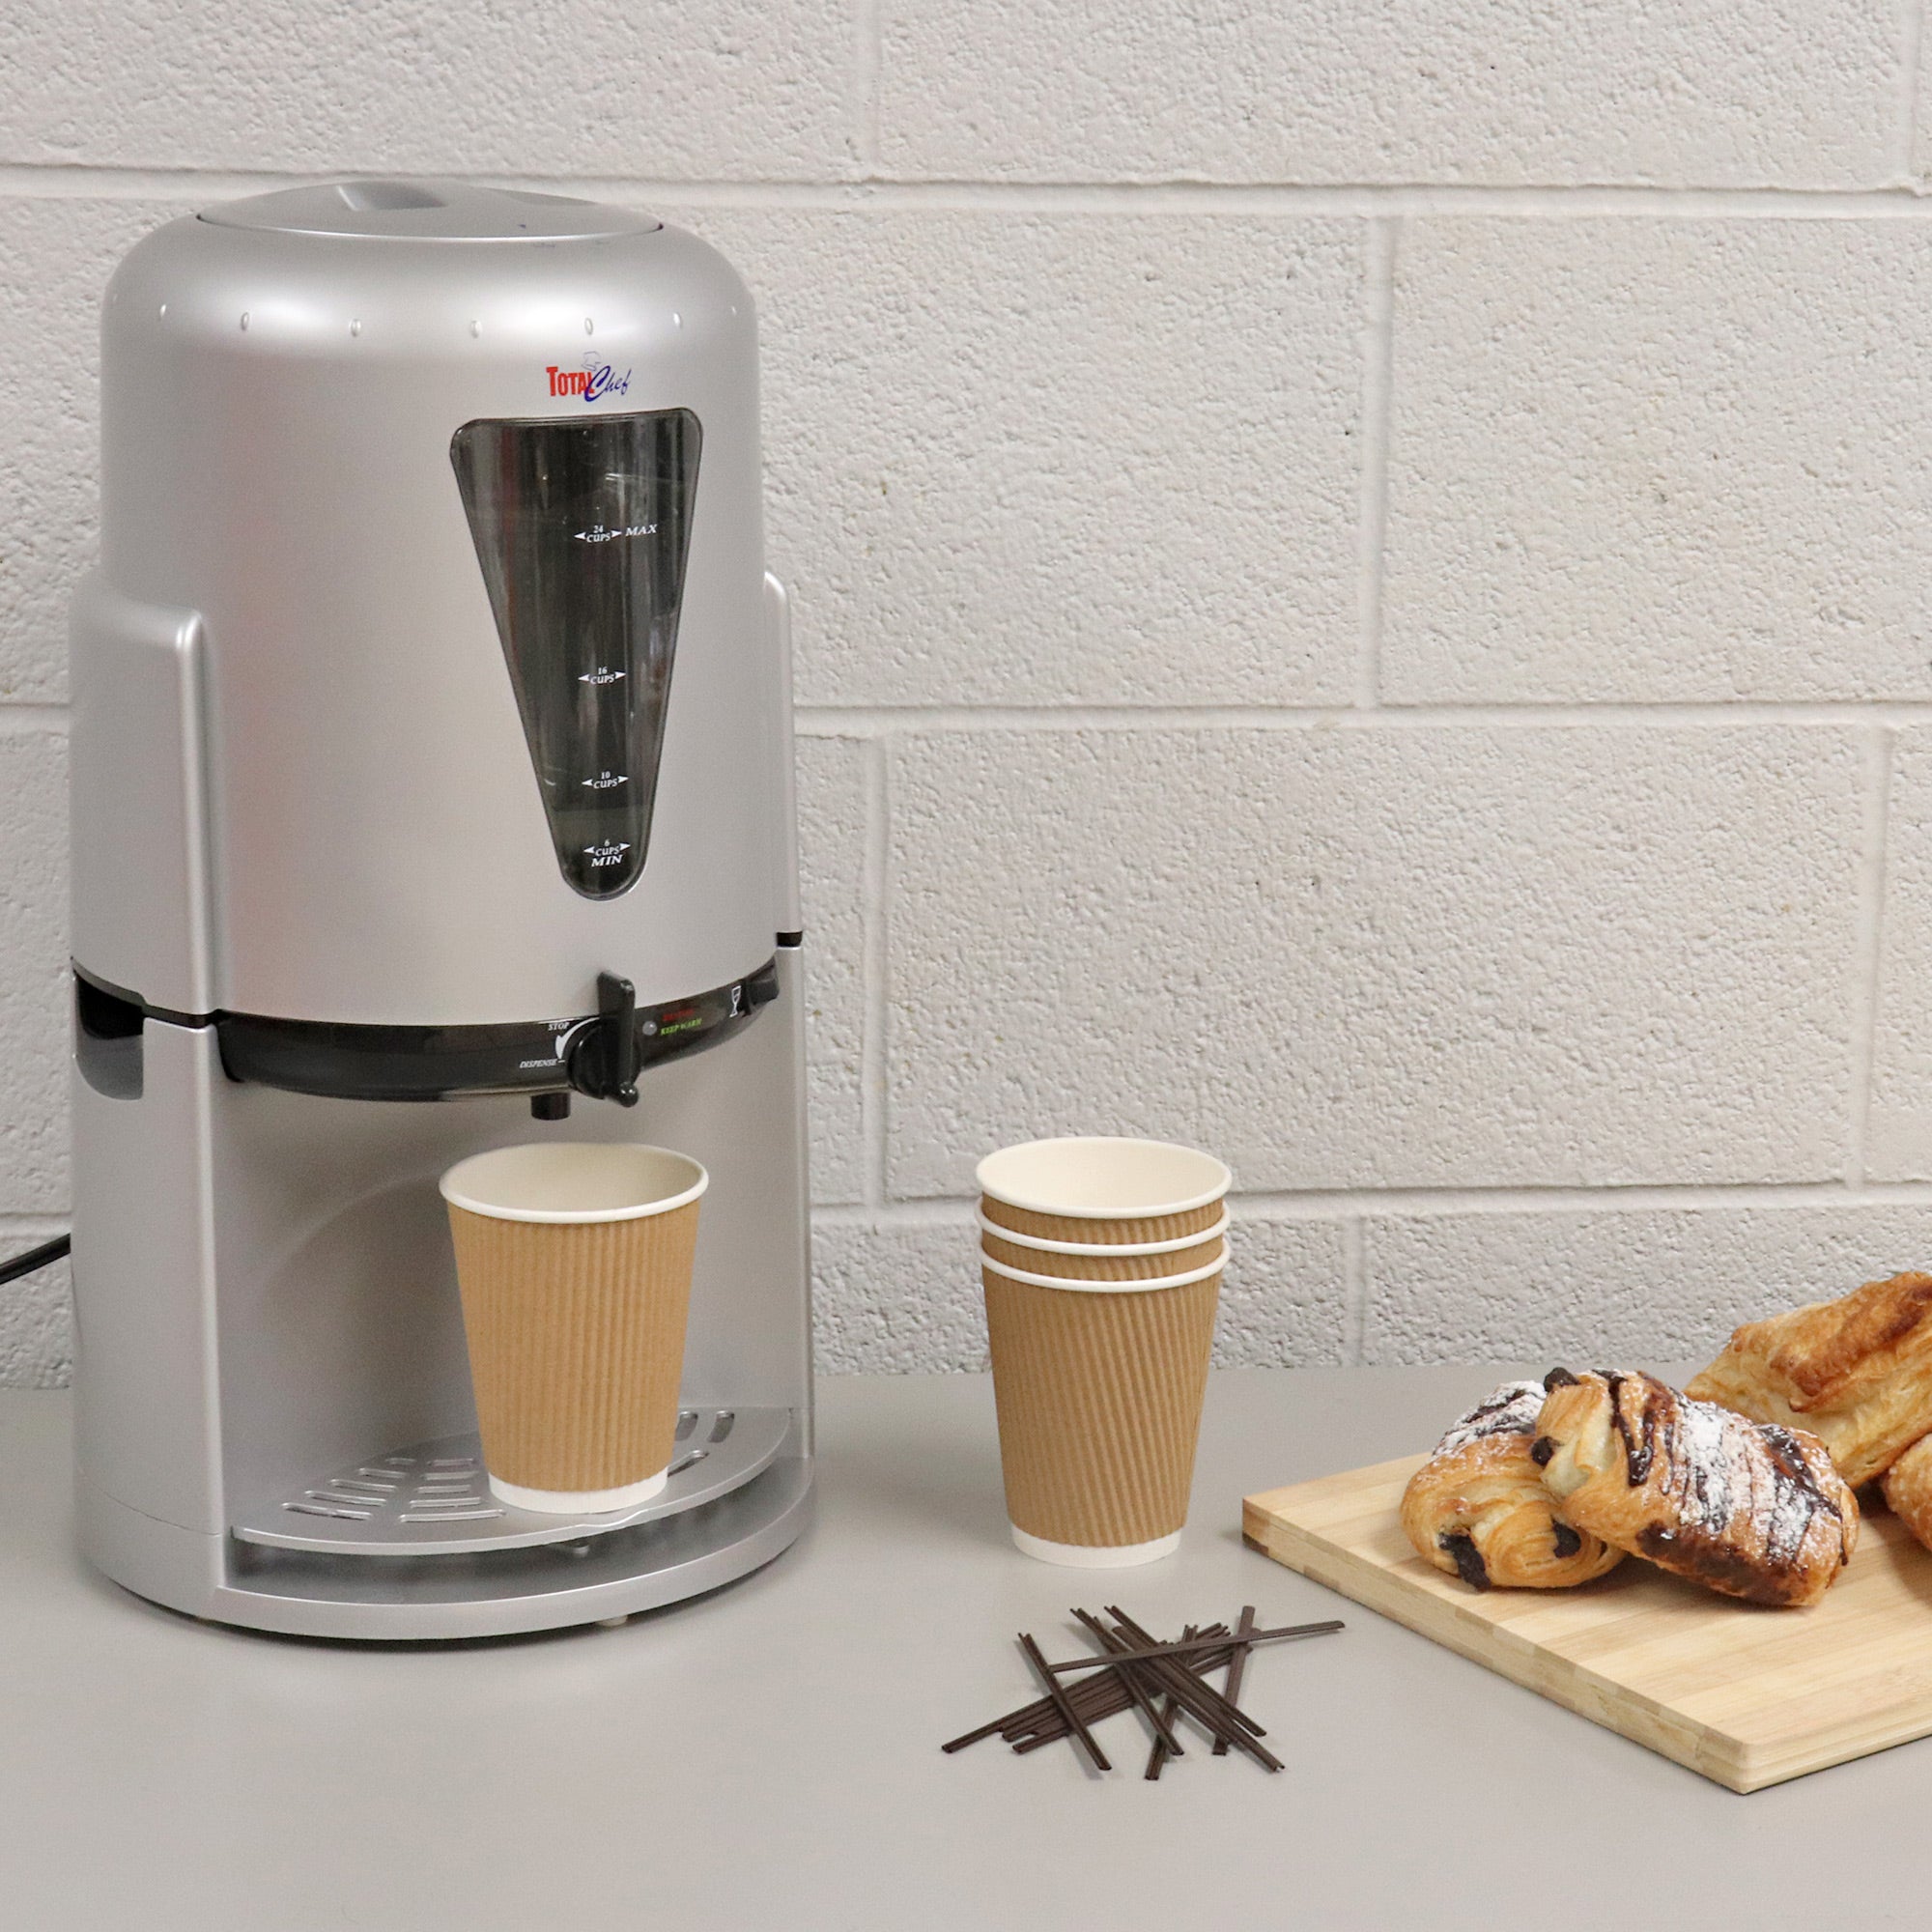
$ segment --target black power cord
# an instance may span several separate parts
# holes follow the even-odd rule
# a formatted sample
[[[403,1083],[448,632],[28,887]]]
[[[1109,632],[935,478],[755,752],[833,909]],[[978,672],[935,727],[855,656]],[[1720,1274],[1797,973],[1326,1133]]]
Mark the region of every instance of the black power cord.
[[[63,1236],[0,1264],[0,1286],[4,1286],[70,1255],[71,1243],[71,1236]]]

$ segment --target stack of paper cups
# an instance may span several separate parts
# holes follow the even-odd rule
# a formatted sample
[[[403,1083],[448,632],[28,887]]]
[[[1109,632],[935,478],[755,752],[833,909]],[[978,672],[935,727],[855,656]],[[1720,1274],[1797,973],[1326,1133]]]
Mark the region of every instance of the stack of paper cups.
[[[993,1153],[979,1165],[980,1252],[1008,1509],[1016,1546],[1044,1560],[1088,1567],[1115,1567],[1153,1560],[1176,1548],[1185,1518],[1225,1251],[1227,1167],[1210,1155],[1166,1143],[1082,1136],[1034,1142]]]

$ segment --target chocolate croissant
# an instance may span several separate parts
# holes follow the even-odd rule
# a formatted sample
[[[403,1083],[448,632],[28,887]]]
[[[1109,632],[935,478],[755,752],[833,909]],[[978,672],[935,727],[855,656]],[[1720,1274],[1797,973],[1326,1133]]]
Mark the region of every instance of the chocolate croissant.
[[[1535,1381],[1505,1382],[1454,1424],[1407,1484],[1401,1505],[1402,1525],[1420,1556],[1476,1587],[1564,1588],[1600,1577],[1622,1560],[1622,1552],[1558,1519],[1530,1450],[1546,1391]]]
[[[1906,1448],[1932,1430],[1932,1274],[1905,1273],[1864,1286],[1834,1301],[1807,1305],[1736,1329],[1719,1356],[1689,1383],[1687,1392],[1692,1399],[1716,1402],[1756,1420],[1807,1431],[1824,1441],[1845,1481],[1857,1487],[1883,1473]]]
[[[1855,1548],[1860,1520],[1856,1499],[1820,1440],[1803,1432],[1752,1421],[1727,1407],[1692,1400],[1648,1376],[1593,1373],[1577,1376],[1558,1368],[1549,1374],[1531,1453],[1558,1508],[1577,1528],[1726,1595],[1768,1605],[1805,1605],[1821,1599]]]

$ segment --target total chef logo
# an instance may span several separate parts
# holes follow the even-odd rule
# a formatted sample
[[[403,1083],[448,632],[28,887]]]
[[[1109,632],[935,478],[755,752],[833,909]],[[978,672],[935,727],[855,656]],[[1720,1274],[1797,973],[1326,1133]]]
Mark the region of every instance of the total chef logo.
[[[628,368],[620,373],[611,364],[586,361],[584,367],[570,369],[549,364],[546,370],[550,396],[554,398],[578,397],[588,403],[627,393],[632,371]]]

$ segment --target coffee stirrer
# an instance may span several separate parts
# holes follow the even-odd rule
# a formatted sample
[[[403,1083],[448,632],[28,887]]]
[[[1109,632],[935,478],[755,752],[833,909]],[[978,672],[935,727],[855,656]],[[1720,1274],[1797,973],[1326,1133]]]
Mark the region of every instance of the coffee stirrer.
[[[1223,1693],[1231,1704],[1237,1704],[1245,1666],[1255,1630],[1256,1614],[1254,1605],[1243,1605],[1234,1633],[1237,1640],[1230,1662]],[[1211,1755],[1226,1755],[1229,1747],[1224,1740],[1217,1739],[1212,1746]]]
[[[1153,1741],[1144,1774],[1145,1780],[1157,1781],[1168,1757],[1179,1753],[1170,1751],[1163,1738],[1157,1736]],[[1179,1706],[1170,1692],[1163,1700],[1162,1715],[1165,1721],[1171,1724],[1179,1712]],[[1183,1630],[1183,1641],[1196,1636],[1197,1627],[1190,1625]],[[1224,1751],[1225,1748],[1217,1738],[1214,1745],[1215,1751]]]
[[[1065,1734],[1054,1702],[1044,1697],[993,1719],[941,1747],[948,1754],[999,1733],[1019,1751],[1034,1747],[1032,1744],[1020,1741],[1044,1731],[1037,1742],[1054,1742]],[[1115,1670],[1095,1672],[1065,1687],[1069,1697],[1091,1722],[1131,1707],[1131,1701]],[[1226,1643],[1230,1634],[1225,1625],[1213,1625],[1197,1634]],[[1227,1661],[1224,1654],[1200,1657],[1198,1667],[1214,1668]]]
[[[1146,1667],[1171,1660],[1179,1666],[1180,1679],[1190,1683],[1233,1661],[1226,1626],[1217,1624],[1178,1643],[1139,1647],[1112,1635],[1090,1613],[1076,1610],[1073,1614],[1116,1648],[1049,1666],[1056,1675],[1079,1668],[1094,1673],[1084,1682],[1105,1681],[1117,1692],[1098,1712],[1082,1708],[1088,1718],[1110,1715],[1138,1700],[1118,1691],[1120,1680],[1129,1677],[1131,1665]],[[1021,1753],[1067,1735],[1051,1706],[1041,1703],[985,1725],[943,1747],[951,1751],[1000,1730]],[[1339,1619],[1249,1633],[1246,1641],[1296,1639],[1338,1632],[1344,1627]],[[1183,1705],[1222,1747],[1216,1754],[1227,1754],[1223,1730],[1190,1706]],[[1015,1731],[1027,1718],[1040,1718],[1041,1725],[1025,1743],[1016,1742]],[[1237,1711],[1235,1718],[1259,1736],[1261,1730]],[[1233,1698],[1226,1698],[1226,1707],[1233,1709]]]
[[[1285,1769],[1284,1763],[1257,1740],[1265,1733],[1263,1726],[1231,1704],[1202,1679],[1168,1656],[1150,1660],[1145,1665],[1176,1697],[1181,1708],[1202,1722],[1214,1738],[1224,1738],[1274,1773]],[[1106,1605],[1106,1611],[1122,1634],[1144,1647],[1152,1647],[1153,1639],[1117,1605]]]
[[[1167,1756],[1180,1753],[1172,1721],[1179,1712],[1188,1716],[1214,1739],[1214,1755],[1237,1747],[1271,1771],[1283,1769],[1280,1759],[1256,1742],[1264,1729],[1235,1703],[1247,1655],[1254,1643],[1328,1634],[1344,1628],[1339,1620],[1258,1631],[1252,1605],[1243,1606],[1237,1631],[1230,1633],[1225,1625],[1187,1628],[1179,1643],[1161,1644],[1115,1605],[1106,1607],[1117,1627],[1111,1632],[1088,1610],[1071,1612],[1102,1646],[1097,1653],[1049,1665],[1029,1634],[1020,1638],[1030,1667],[1050,1694],[946,1744],[948,1753],[998,1732],[1020,1754],[1066,1738],[1076,1741],[1099,1769],[1106,1761],[1092,1734],[1091,1724],[1125,1709],[1139,1708],[1156,1734],[1146,1776],[1155,1779]],[[1228,1665],[1227,1692],[1215,1691],[1204,1673]],[[1073,1670],[1090,1672],[1075,1684],[1061,1686],[1057,1679]]]
[[[1081,1680],[1082,1684],[1104,1687],[1108,1700],[1097,1707],[1098,1714],[1113,1715],[1133,1707],[1117,1672],[1107,1671]],[[1065,1730],[1049,1705],[1046,1718],[1023,1741],[1011,1743],[1015,1754],[1023,1754],[1059,1741],[1065,1736]],[[1203,1669],[1220,1668],[1229,1659],[1226,1649],[1205,1655],[1198,1666]],[[1096,1720],[1096,1708],[1082,1705],[1083,1713],[1091,1722]],[[1219,1633],[1225,1642],[1228,1634],[1223,1626]]]
[[[1171,1756],[1184,1755],[1183,1748],[1144,1687],[1140,1667],[1123,1662],[1115,1673],[1122,1682],[1156,1734],[1156,1743],[1165,1747]],[[1099,1620],[1084,1609],[1075,1608],[1069,1613],[1089,1631],[1106,1651],[1117,1654],[1131,1648],[1126,1642],[1106,1630]]]
[[[1144,1647],[1129,1643],[1114,1654],[1092,1655],[1053,1663],[1047,1666],[1055,1675],[1094,1668],[1114,1668],[1150,1660],[1181,1657],[1190,1652],[1215,1647],[1226,1640],[1225,1627],[1214,1627],[1224,1633],[1219,1639],[1205,1636],[1164,1644],[1149,1641]],[[1237,1633],[1242,1648],[1267,1641],[1291,1640],[1336,1632],[1345,1627],[1339,1619],[1314,1623]],[[1072,1614],[1085,1620],[1084,1612],[1076,1611]]]
[[[1035,1640],[1030,1634],[1021,1633],[1018,1639],[1023,1652],[1063,1719],[1075,1734],[1098,1772],[1105,1773],[1111,1770],[1111,1764],[1094,1740],[1089,1727],[1067,1697],[1064,1689],[1050,1670]]]

